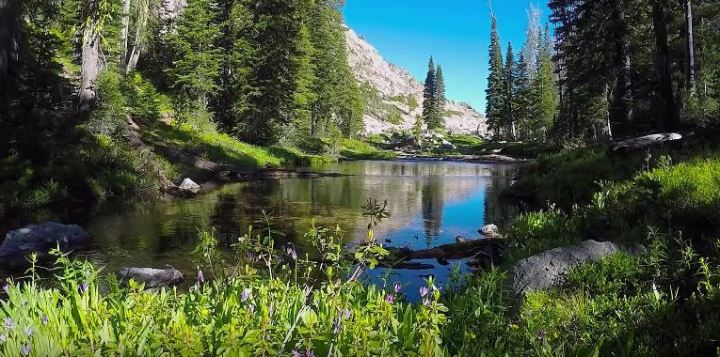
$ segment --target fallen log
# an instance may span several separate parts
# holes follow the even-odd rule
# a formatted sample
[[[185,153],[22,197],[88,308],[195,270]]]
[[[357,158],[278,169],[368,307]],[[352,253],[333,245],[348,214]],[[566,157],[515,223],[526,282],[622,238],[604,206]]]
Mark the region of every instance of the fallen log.
[[[388,248],[390,255],[386,260],[400,262],[418,259],[436,259],[441,265],[447,265],[449,260],[473,258],[473,265],[480,266],[487,266],[488,263],[495,263],[502,259],[502,252],[504,248],[504,241],[499,239],[481,239],[443,245],[429,249],[419,250],[412,250],[408,248]]]

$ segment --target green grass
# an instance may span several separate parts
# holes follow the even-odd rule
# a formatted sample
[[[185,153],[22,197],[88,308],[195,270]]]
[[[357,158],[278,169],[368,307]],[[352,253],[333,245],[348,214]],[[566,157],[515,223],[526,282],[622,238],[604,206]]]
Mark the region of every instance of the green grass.
[[[343,158],[353,160],[391,160],[396,158],[395,154],[390,151],[379,149],[375,146],[365,141],[354,139],[341,139],[341,148],[340,153]]]

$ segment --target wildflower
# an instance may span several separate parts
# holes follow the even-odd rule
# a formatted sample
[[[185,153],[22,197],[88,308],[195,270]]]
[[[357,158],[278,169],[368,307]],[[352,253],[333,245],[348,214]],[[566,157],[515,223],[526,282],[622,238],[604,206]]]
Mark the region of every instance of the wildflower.
[[[343,316],[345,319],[349,319],[351,316],[351,311],[349,309],[345,309],[344,312]]]
[[[13,329],[15,326],[15,324],[11,317],[10,319],[9,317],[4,320],[4,327],[8,329]]]
[[[9,294],[10,286],[7,284],[6,283],[3,287],[3,291],[7,294]]]
[[[306,357],[314,357],[314,353],[313,351],[308,349],[305,354]]]
[[[288,247],[287,249],[287,253],[295,262],[297,259],[297,253],[293,247]]]
[[[540,330],[537,332],[537,336],[538,340],[543,341],[545,337],[546,334],[544,330]]]
[[[3,335],[5,334],[1,335],[0,336],[0,344],[1,344],[7,341],[7,337],[8,339],[7,335]]]
[[[47,325],[49,321],[48,317],[47,315],[43,315],[41,318],[41,321],[43,325]]]
[[[420,296],[424,298],[425,297],[428,295],[429,291],[430,290],[426,287],[424,286],[419,289]]]
[[[251,294],[251,289],[247,288],[246,289],[245,288],[241,294],[241,301],[244,302],[248,300],[250,298]]]
[[[426,306],[430,306],[431,304],[431,300],[427,298],[424,298],[423,301],[423,305]]]
[[[204,274],[202,271],[203,270],[198,270],[197,279],[198,283],[203,284],[205,283],[205,279]]]
[[[81,295],[88,291],[89,289],[89,284],[85,282],[85,283],[80,284],[78,287],[78,291]]]
[[[250,304],[248,307],[249,311],[252,313],[256,312],[255,311],[255,306],[254,304]]]
[[[31,353],[32,349],[32,347],[28,344],[23,344],[21,348],[21,352],[23,356],[27,356]]]
[[[394,295],[390,294],[387,294],[385,298],[385,302],[387,302],[389,304],[393,304],[394,302]]]
[[[298,352],[298,351],[293,349],[291,353],[292,353],[292,357],[301,357],[303,356],[302,353]]]
[[[395,282],[394,287],[394,289],[395,293],[399,293],[401,291],[402,287],[400,283],[399,282]]]

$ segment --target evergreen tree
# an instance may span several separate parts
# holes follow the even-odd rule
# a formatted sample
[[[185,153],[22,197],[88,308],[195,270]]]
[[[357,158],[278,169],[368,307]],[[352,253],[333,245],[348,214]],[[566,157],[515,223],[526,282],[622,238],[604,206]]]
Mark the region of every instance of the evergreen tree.
[[[521,53],[514,70],[514,80],[512,93],[512,114],[516,124],[516,139],[526,140],[530,135],[530,110],[531,88],[530,84],[531,82],[528,69],[528,65],[523,53]]]
[[[552,59],[552,53],[549,46],[550,40],[549,30],[546,29],[543,42],[538,59],[537,73],[532,83],[530,110],[533,121],[533,132],[534,138],[545,141],[547,131],[553,124],[557,108],[557,88],[554,77],[554,71]]]
[[[212,0],[190,0],[182,14],[178,20],[176,30],[167,34],[165,40],[173,57],[169,65],[165,70],[172,88],[176,91],[178,98],[189,98],[191,102],[195,102],[202,108],[206,108],[210,96],[217,94],[219,87],[220,68],[222,61],[222,52],[218,45],[222,34],[217,23],[217,4]]]
[[[317,99],[316,95],[313,91],[313,87],[317,78],[315,72],[315,66],[313,59],[315,50],[313,46],[307,18],[313,9],[309,7],[309,10],[303,14],[303,22],[298,33],[297,54],[296,58],[298,69],[296,81],[296,90],[294,94],[294,106],[295,104],[293,123],[293,139],[301,141],[306,138],[311,134],[311,126],[313,105]]]
[[[509,42],[505,62],[505,66],[503,74],[503,98],[504,108],[502,122],[502,127],[506,130],[512,140],[517,140],[516,129],[516,124],[514,116],[514,111],[513,107],[515,103],[515,75],[517,64],[515,63],[512,43]]]
[[[429,124],[434,121],[435,113],[437,107],[435,103],[436,87],[436,68],[432,55],[429,60],[427,73],[424,85],[424,91],[423,112],[422,116],[424,121]]]
[[[432,102],[433,108],[432,113],[427,124],[429,129],[438,129],[444,127],[444,117],[446,98],[446,92],[443,72],[442,68],[439,64],[435,72],[433,101]]]
[[[491,27],[491,36],[489,54],[489,69],[488,86],[486,92],[486,115],[489,128],[498,136],[501,128],[504,109],[503,88],[503,57],[501,52],[500,39],[497,30],[497,21],[493,15]]]

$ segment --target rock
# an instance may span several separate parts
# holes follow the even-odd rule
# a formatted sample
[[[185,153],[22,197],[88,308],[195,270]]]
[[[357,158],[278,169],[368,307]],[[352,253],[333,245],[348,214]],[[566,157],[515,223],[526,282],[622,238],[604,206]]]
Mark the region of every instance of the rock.
[[[128,280],[132,279],[138,282],[144,283],[146,289],[152,289],[177,285],[183,281],[183,276],[181,272],[173,268],[165,269],[141,268],[131,268],[122,268],[116,273],[122,284],[126,284]]]
[[[502,234],[499,233],[499,231],[498,227],[494,224],[490,224],[483,226],[478,232],[486,238],[491,239],[499,239],[503,238]]]
[[[612,242],[598,242],[591,239],[571,246],[552,249],[524,259],[516,263],[511,272],[515,293],[520,294],[532,291],[547,289],[562,282],[563,277],[568,270],[583,263],[595,261],[610,255],[621,252],[632,254],[640,254],[646,251],[644,247],[640,245],[633,247],[624,247]]]
[[[63,249],[84,243],[88,238],[88,234],[82,227],[75,225],[66,225],[53,222],[47,222],[37,225],[32,225],[7,233],[4,241],[0,247],[0,257],[5,258],[21,256],[33,252],[45,253],[59,245],[61,249]]]
[[[441,150],[442,149],[449,150],[455,150],[456,148],[456,146],[447,140],[443,139],[440,145]]]
[[[466,238],[461,235],[457,235],[455,239],[456,243],[463,243],[467,241]]]
[[[625,152],[639,150],[647,148],[651,146],[668,142],[680,140],[684,137],[678,133],[662,133],[660,134],[654,134],[633,138],[615,142],[610,145],[610,150],[614,152]]]
[[[185,178],[178,188],[180,192],[188,194],[195,195],[199,193],[201,189],[201,186],[196,183],[189,178]]]

